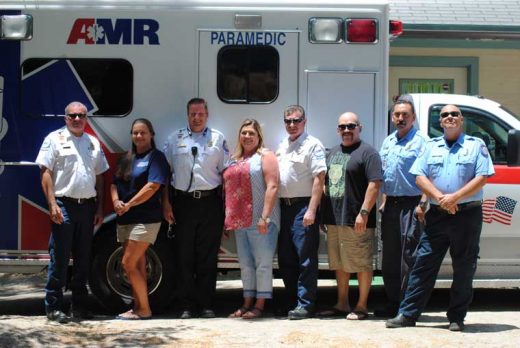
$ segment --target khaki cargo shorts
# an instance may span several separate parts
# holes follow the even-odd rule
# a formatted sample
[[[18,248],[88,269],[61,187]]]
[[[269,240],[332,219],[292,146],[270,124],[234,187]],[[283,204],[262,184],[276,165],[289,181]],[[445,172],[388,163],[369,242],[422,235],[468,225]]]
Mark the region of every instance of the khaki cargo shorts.
[[[348,273],[366,272],[373,270],[373,258],[375,229],[370,228],[361,233],[356,233],[352,227],[348,226],[327,225],[327,239],[329,267],[332,270],[341,270]]]

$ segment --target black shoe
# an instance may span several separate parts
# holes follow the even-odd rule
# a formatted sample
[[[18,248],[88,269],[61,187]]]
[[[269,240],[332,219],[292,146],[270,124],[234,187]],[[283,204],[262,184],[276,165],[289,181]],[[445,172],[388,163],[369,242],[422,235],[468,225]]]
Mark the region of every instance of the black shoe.
[[[66,314],[59,310],[51,310],[47,312],[46,315],[49,321],[55,321],[61,324],[69,323],[70,319]]]
[[[94,318],[94,314],[90,311],[84,308],[74,308],[74,306],[71,310],[71,319],[80,320],[89,320]]]
[[[386,318],[394,318],[398,313],[398,308],[388,307],[384,307],[386,308],[382,308],[374,310],[374,315],[375,317]]]
[[[193,312],[190,310],[184,310],[179,317],[179,319],[192,319],[194,316]]]
[[[455,331],[453,332],[463,331],[465,327],[464,323],[463,321],[460,321],[456,322],[450,322],[449,327],[449,331]]]
[[[386,321],[386,328],[393,328],[410,327],[414,327],[416,324],[416,320],[412,318],[407,317],[400,313],[395,317]]]
[[[200,318],[208,319],[215,318],[215,314],[213,310],[211,309],[204,309],[201,311]]]
[[[310,318],[314,315],[313,314],[312,312],[304,308],[304,307],[299,306],[294,309],[288,312],[288,319],[291,320],[298,320]]]

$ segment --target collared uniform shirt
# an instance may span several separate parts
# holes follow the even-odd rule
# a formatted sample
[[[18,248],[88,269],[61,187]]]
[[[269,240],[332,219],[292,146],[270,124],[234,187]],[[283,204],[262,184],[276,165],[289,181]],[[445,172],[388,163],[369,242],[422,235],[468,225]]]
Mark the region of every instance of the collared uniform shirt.
[[[412,127],[404,137],[399,139],[396,131],[389,135],[384,141],[381,147],[380,156],[382,161],[383,175],[383,181],[382,192],[389,196],[418,196],[422,194],[421,190],[417,186],[415,182],[415,175],[411,174],[409,171],[416,159],[424,150],[428,138],[420,133],[415,127]]]
[[[193,179],[189,191],[200,190],[211,190],[222,184],[222,180],[221,173],[229,160],[230,156],[226,141],[222,133],[217,130],[210,128],[206,128],[203,132],[197,133],[191,131],[186,127],[177,130],[169,136],[163,150],[172,171],[172,178],[171,183],[173,187],[179,190],[186,191],[189,186],[191,173],[193,168]],[[197,147],[196,156],[193,156],[192,148]]]
[[[290,142],[289,138],[284,139],[280,144],[276,153],[279,164],[280,176],[280,181],[279,196],[282,198],[307,197],[311,196],[314,177],[327,170],[325,156],[325,150],[321,142],[316,138],[304,132],[294,142]]]
[[[87,198],[91,198],[96,197],[96,176],[108,170],[109,166],[100,145],[99,141],[94,137],[86,133],[79,137],[72,135],[66,126],[58,130],[51,132],[45,139],[41,147],[37,157],[36,162],[40,167],[45,167],[51,170],[53,175],[54,193],[56,197]]]
[[[453,193],[463,187],[476,176],[491,176],[495,173],[490,155],[484,142],[479,138],[461,134],[450,149],[443,137],[434,138],[428,141],[424,154],[419,157],[415,162],[410,171],[411,174],[419,176],[426,176],[433,184],[438,189],[443,193]],[[459,202],[463,203],[482,200],[483,196],[483,189]],[[430,198],[430,202],[434,204],[438,204],[438,202]]]

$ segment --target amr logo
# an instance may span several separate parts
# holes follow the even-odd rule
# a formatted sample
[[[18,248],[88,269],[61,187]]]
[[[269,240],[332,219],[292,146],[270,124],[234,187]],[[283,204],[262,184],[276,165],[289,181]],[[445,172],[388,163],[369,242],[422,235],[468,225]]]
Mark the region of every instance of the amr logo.
[[[149,45],[159,45],[159,36],[158,38],[159,23],[152,19],[130,19],[120,18],[113,20],[109,18],[79,18],[75,20],[66,43],[74,45],[82,41],[85,45],[116,45],[120,44],[127,45],[144,45],[146,40]]]

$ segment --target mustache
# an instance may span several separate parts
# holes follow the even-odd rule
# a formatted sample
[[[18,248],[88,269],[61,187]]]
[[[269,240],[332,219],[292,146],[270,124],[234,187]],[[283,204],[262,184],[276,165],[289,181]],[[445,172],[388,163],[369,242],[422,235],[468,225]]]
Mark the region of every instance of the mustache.
[[[397,125],[400,126],[398,125],[406,126],[406,121],[398,121]]]

